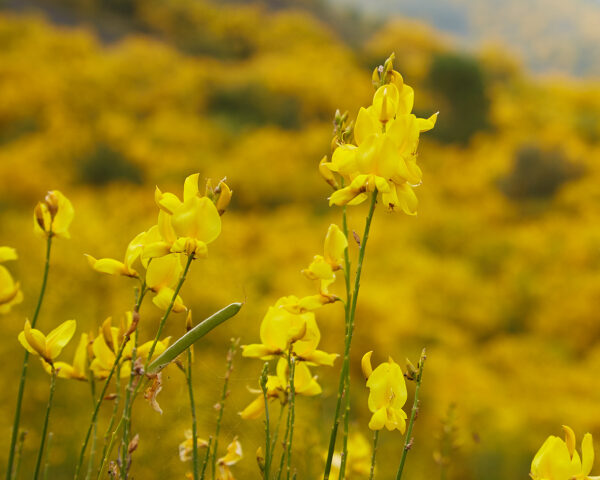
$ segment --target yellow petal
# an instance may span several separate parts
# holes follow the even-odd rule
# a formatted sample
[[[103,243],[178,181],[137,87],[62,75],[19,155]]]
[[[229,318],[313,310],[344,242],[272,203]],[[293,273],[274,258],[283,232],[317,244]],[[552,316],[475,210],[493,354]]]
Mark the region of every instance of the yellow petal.
[[[591,472],[594,460],[594,452],[592,435],[590,433],[586,433],[583,438],[582,443],[582,455],[581,459],[582,463],[582,473],[586,478],[589,474]]]
[[[223,215],[230,203],[232,196],[232,192],[228,185],[224,182],[220,182],[217,188],[220,188],[221,192],[217,200],[216,205],[217,210],[219,215]]]
[[[52,232],[57,236],[62,238],[69,239],[70,237],[68,230],[74,216],[74,210],[70,201],[58,190],[55,190],[48,193],[47,199],[51,198],[50,202],[56,206],[56,213],[52,221]]]
[[[243,454],[241,445],[236,436],[233,441],[229,444],[227,448],[227,452],[225,456],[218,459],[218,463],[222,465],[226,465],[231,466],[238,462],[243,458]]]
[[[371,112],[361,106],[358,113],[354,129],[354,137],[356,144],[360,146],[369,136],[381,133],[381,126]]]
[[[46,342],[46,349],[51,359],[55,359],[69,342],[73,336],[76,329],[76,320],[67,320],[53,330],[47,335]]]
[[[199,177],[199,173],[195,173],[187,177],[184,182],[184,192],[183,197],[185,202],[192,198],[197,196],[199,191],[198,187]]]
[[[387,420],[386,408],[382,407],[373,413],[368,425],[369,429],[374,430],[374,431],[383,429]]]
[[[155,201],[158,207],[164,212],[168,214],[172,214],[174,210],[180,206],[182,202],[178,199],[176,195],[168,192],[162,193],[158,187],[156,187],[155,192]]]
[[[253,400],[250,404],[243,409],[239,414],[243,419],[256,419],[261,418],[265,410],[264,399],[262,395]]]
[[[324,256],[326,261],[331,265],[341,267],[344,262],[344,252],[348,246],[348,242],[346,237],[338,226],[332,223],[329,227],[325,240],[324,249]]]
[[[395,84],[387,84],[380,87],[375,93],[373,100],[373,112],[380,122],[385,123],[395,116],[399,106],[400,94]]]
[[[200,197],[195,196],[188,199],[178,208],[174,212],[171,221],[175,233],[180,237],[188,237],[200,240],[207,244],[215,240],[219,235],[221,231],[221,219],[216,207],[212,201],[206,197]]]
[[[36,329],[31,328],[31,326],[28,320],[26,320],[24,331],[24,336],[26,341],[35,353],[43,357],[47,356],[46,345],[46,338],[42,332]]]
[[[565,434],[565,442],[567,446],[569,453],[569,454],[572,458],[574,453],[575,452],[576,444],[576,439],[574,431],[569,427],[565,425],[563,425],[563,430]]]
[[[179,280],[183,269],[181,263],[179,254],[172,254],[158,258],[154,258],[148,266],[146,274],[146,283],[149,288],[155,291],[161,290],[161,288],[174,286]]]
[[[99,272],[108,274],[113,275],[127,275],[128,273],[124,263],[114,259],[110,258],[95,259],[95,258],[89,255],[86,255],[88,262],[93,269]]]
[[[3,262],[11,260],[16,260],[18,257],[16,249],[15,249],[11,247],[4,246],[0,247],[0,262]]]
[[[364,377],[367,379],[370,377],[373,371],[371,363],[371,358],[373,351],[368,351],[370,352],[365,353],[362,358],[361,361],[361,366]]]
[[[274,352],[270,348],[262,344],[251,344],[242,346],[242,356],[250,358],[261,358],[271,356]]]
[[[89,337],[87,333],[82,333],[75,354],[74,353],[73,366],[74,372],[77,376],[85,378],[85,373],[87,369],[88,355],[88,349]]]
[[[39,355],[39,354],[36,349],[35,351],[32,347],[27,340],[24,331],[21,331],[18,335],[18,340],[25,349],[30,353],[35,355]]]

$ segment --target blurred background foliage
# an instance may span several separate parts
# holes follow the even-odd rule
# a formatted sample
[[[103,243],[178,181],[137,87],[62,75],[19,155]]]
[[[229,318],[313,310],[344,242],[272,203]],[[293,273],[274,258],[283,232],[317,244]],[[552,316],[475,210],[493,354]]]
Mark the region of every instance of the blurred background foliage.
[[[328,188],[316,172],[319,159],[330,150],[334,109],[348,109],[352,115],[371,98],[370,70],[395,51],[398,69],[416,90],[416,110],[424,116],[440,110],[437,128],[421,140],[420,163],[425,175],[416,219],[377,211],[364,274],[353,354],[353,429],[367,434],[366,389],[362,387],[359,360],[363,352],[374,349],[377,363],[387,357],[416,359],[422,347],[429,349],[421,409],[407,475],[417,480],[439,475],[434,456],[448,405],[456,404],[456,450],[452,453],[448,479],[526,478],[532,456],[547,434],[556,433],[562,423],[600,435],[600,394],[596,386],[600,363],[600,279],[600,189],[600,84],[588,77],[533,76],[507,51],[491,45],[463,50],[456,39],[416,20],[372,16],[317,0],[248,2],[195,0],[145,1],[3,0],[0,21],[0,245],[17,246],[21,260],[9,266],[25,291],[26,301],[3,318],[5,338],[0,344],[5,386],[0,391],[0,464],[4,466],[22,350],[15,338],[34,305],[42,267],[44,243],[32,235],[31,210],[48,189],[61,189],[77,209],[71,241],[56,241],[47,296],[39,325],[45,331],[68,318],[77,318],[80,331],[94,330],[106,316],[118,317],[133,304],[130,281],[98,275],[89,268],[82,254],[120,258],[130,238],[156,221],[153,187],[179,192],[185,175],[198,171],[205,177],[226,178],[236,193],[219,240],[210,246],[210,258],[196,263],[182,294],[197,320],[233,300],[246,300],[243,311],[197,347],[196,377],[202,437],[212,433],[229,337],[240,336],[243,344],[257,341],[259,323],[267,307],[283,294],[307,294],[312,288],[299,273],[320,250],[328,223],[340,221],[339,210],[327,208]],[[182,478],[186,468],[176,454],[190,420],[183,376],[173,368],[159,398],[165,414],[161,417],[140,401],[133,421],[142,438],[134,463],[135,478]],[[85,384],[60,382],[52,422],[51,478],[68,478],[89,412],[89,391]],[[317,479],[329,432],[311,425],[330,425],[339,365],[318,370],[324,396],[298,402],[298,452],[315,458],[300,467],[299,478]],[[237,359],[226,411],[223,444],[239,434],[247,457],[235,467],[239,478],[258,478],[254,454],[262,439],[261,421],[241,421],[236,414],[254,397],[245,388],[256,387],[261,364]],[[33,458],[47,392],[46,375],[35,361],[30,369],[23,427],[30,431],[25,446],[26,461]],[[335,305],[319,315],[324,350],[342,352],[342,309]],[[400,435],[385,433],[381,439],[380,478],[389,478],[400,454]],[[160,312],[149,303],[142,312],[147,337],[157,323]],[[174,315],[168,325],[169,335],[183,334],[185,318]],[[353,208],[350,227],[360,232],[365,210]]]

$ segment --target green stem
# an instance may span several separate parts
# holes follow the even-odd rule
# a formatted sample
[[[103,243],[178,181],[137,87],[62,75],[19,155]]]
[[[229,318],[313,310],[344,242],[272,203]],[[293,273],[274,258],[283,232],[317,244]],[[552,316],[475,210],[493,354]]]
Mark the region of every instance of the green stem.
[[[283,440],[282,445],[282,451],[280,459],[280,463],[277,475],[277,480],[281,480],[281,476],[283,469],[285,461],[287,450],[287,445],[290,429],[291,415],[291,411],[288,404],[288,415],[286,421],[286,429]]]
[[[348,315],[346,339],[344,353],[344,359],[342,369],[340,376],[336,406],[334,416],[334,422],[331,431],[328,453],[323,479],[328,480],[330,473],[337,435],[340,418],[340,414],[343,395],[346,382],[346,378],[349,374],[350,349],[352,340],[354,326],[354,322],[363,264],[366,247],[377,198],[377,189],[372,194],[369,211],[366,220],[365,227],[359,250],[357,268],[351,305]]]
[[[103,456],[97,476],[97,480],[100,480],[105,467],[107,464],[107,460],[110,456],[114,445],[117,434],[119,430],[123,424],[123,418],[121,418],[117,426],[113,432],[111,436],[110,442],[109,442],[107,451],[105,456]]]
[[[93,430],[92,443],[90,452],[90,456],[88,462],[88,467],[85,479],[86,480],[92,479],[91,478],[95,457],[96,448],[97,440],[97,421],[94,421],[93,426]],[[88,379],[90,386],[92,401],[92,406],[94,406],[96,401],[95,382],[93,371],[89,370],[89,363],[88,365]]]
[[[371,460],[370,472],[369,476],[369,480],[373,480],[374,477],[375,463],[378,441],[380,431],[376,430],[374,433],[373,442],[373,448]]]
[[[80,452],[79,457],[74,476],[74,480],[78,479],[89,440],[99,412],[100,407],[105,396],[110,382],[115,372],[123,354],[126,345],[129,340],[129,335],[126,335],[116,355],[115,360],[109,373],[105,381],[99,396],[96,402]]]
[[[419,395],[424,365],[426,359],[425,350],[423,350],[419,363],[418,372],[416,378],[416,383],[414,399],[409,422],[406,433],[406,437],[403,451],[398,471],[396,476],[396,480],[400,480],[401,479],[406,459],[408,452],[412,446],[413,442],[412,433],[413,427],[419,407]]]
[[[38,452],[35,469],[33,477],[34,480],[38,479],[40,471],[43,455],[46,439],[50,413],[55,389],[56,379],[57,373],[53,365],[52,367],[50,390],[49,397],[45,416],[40,445]]]
[[[43,480],[47,480],[48,476],[49,466],[49,458],[51,446],[52,441],[54,436],[52,432],[48,432],[48,438],[46,447],[45,458],[43,474],[42,476]]]
[[[291,465],[292,453],[292,447],[294,430],[295,416],[295,389],[294,382],[296,359],[290,355],[288,358],[288,363],[290,372],[289,377],[290,400],[289,404],[290,414],[290,431],[289,438],[287,444],[287,480],[290,480]]]
[[[104,444],[102,452],[100,459],[100,464],[101,466],[99,471],[101,471],[103,465],[108,454],[109,437],[111,437],[111,432],[113,432],[113,427],[115,423],[120,401],[120,373],[121,369],[118,366],[115,379],[116,385],[116,396],[114,402],[112,413],[110,418],[109,423],[104,436]]]
[[[23,448],[27,432],[23,430],[19,436],[16,453],[16,460],[15,467],[13,473],[12,480],[18,479],[21,464]]]
[[[25,350],[20,379],[12,431],[6,476],[6,480],[10,480],[12,475],[17,441],[19,430],[21,410],[29,359],[29,352]],[[50,233],[47,238],[45,264],[40,291],[37,303],[31,322],[32,329],[36,325],[39,314],[46,289],[49,269],[52,240],[53,236]]]
[[[225,403],[228,393],[228,385],[230,376],[233,369],[233,359],[239,343],[239,339],[232,339],[227,355],[227,369],[225,375],[224,383],[220,401],[218,405],[218,410],[214,441],[211,464],[212,470],[212,479],[215,480],[216,476],[216,468],[218,448],[218,440]]]
[[[271,455],[271,444],[270,427],[269,406],[266,385],[261,385],[262,389],[265,409],[265,455],[264,474],[263,478],[266,480],[269,480],[270,475]],[[267,362],[265,365],[265,370],[269,367]]]
[[[348,369],[346,377],[346,383],[343,394],[346,402],[344,413],[344,421],[343,440],[339,478],[344,480],[348,451],[349,419],[351,406],[350,401],[350,373]],[[344,273],[346,292],[345,315],[346,330],[345,337],[347,342],[350,329],[349,320],[350,307],[352,299],[350,283],[350,265],[348,249],[346,247],[344,258],[345,262]],[[345,205],[343,208],[343,233],[347,239],[349,234],[347,223],[347,209]]]
[[[280,408],[280,410],[277,423],[277,427],[274,433],[270,448],[271,456],[271,462],[274,455],[273,455],[276,448],[277,441],[279,434],[281,426],[283,415],[285,409],[283,405]]]
[[[130,440],[131,420],[133,384],[136,374],[135,364],[137,356],[137,351],[139,339],[137,327],[134,336],[134,345],[132,349],[131,364],[131,369],[128,383],[126,390],[123,414],[125,420],[124,423],[122,441],[121,467],[122,479],[127,480],[129,467],[130,465],[128,448]],[[145,279],[141,286],[140,292],[134,307],[134,315],[138,314],[147,291]]]
[[[192,419],[192,440],[193,476],[194,480],[199,480],[198,448],[197,447],[198,438],[197,433],[197,425],[195,404],[193,392],[192,373],[192,357],[191,346],[187,351],[187,356],[188,364],[186,372],[187,373],[186,378],[188,388],[190,403],[190,407]]]
[[[200,478],[200,480],[204,480],[207,468],[209,461],[212,443],[212,437],[209,437],[206,452],[203,461],[201,473]]]

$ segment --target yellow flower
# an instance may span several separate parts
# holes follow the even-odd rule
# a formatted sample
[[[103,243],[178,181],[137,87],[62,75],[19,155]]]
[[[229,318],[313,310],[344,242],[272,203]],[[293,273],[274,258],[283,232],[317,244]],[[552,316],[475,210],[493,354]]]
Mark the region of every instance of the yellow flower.
[[[269,308],[261,323],[260,330],[260,334],[261,344],[242,345],[242,355],[245,357],[268,359],[286,352],[290,344],[297,341],[305,335],[306,331],[307,320],[312,317],[314,318],[314,314],[310,312],[295,314],[282,307],[286,301],[286,296],[277,301],[276,305]]]
[[[346,466],[346,476],[347,480],[362,479],[369,475],[371,462],[372,451],[371,444],[359,433],[354,433],[348,439],[348,456]],[[341,463],[341,453],[336,453],[333,457],[331,474],[330,478],[333,480],[339,480],[339,471]]]
[[[174,288],[179,280],[183,270],[179,253],[156,258],[155,258],[148,264],[146,274],[146,284],[149,289],[156,293],[152,301],[156,306],[162,310],[166,310],[171,302],[174,294]],[[178,295],[172,309],[173,312],[177,313],[186,311],[186,307],[183,302],[182,298]]]
[[[322,164],[333,172],[337,172],[350,183],[345,187],[337,190],[330,196],[330,205],[355,205],[363,202],[368,196],[368,192],[381,192],[382,201],[390,211],[399,208],[408,214],[416,214],[417,200],[412,188],[421,182],[422,173],[416,163],[416,151],[420,134],[433,128],[437,118],[437,113],[427,119],[420,119],[411,113],[414,100],[414,90],[404,83],[400,74],[393,70],[387,73],[386,83],[378,88],[374,95],[372,105],[359,110],[354,129],[354,138],[356,145],[342,144],[335,149],[330,163]]]
[[[18,282],[15,282],[11,274],[4,266],[0,265],[0,314],[8,313],[14,305],[21,303],[23,299],[23,295]],[[17,259],[17,251],[13,248],[4,246],[0,248],[0,262],[8,261]]]
[[[110,317],[105,320],[100,328],[100,333],[94,340],[92,346],[94,357],[89,367],[97,378],[102,379],[107,377],[115,362],[117,354],[125,339],[125,335],[132,323],[132,312],[127,312],[119,327],[112,326],[112,318]],[[131,360],[133,352],[133,343],[129,341],[124,347],[120,362],[120,374],[121,378],[129,377],[131,370]],[[145,360],[149,353],[153,341],[149,341],[137,347],[137,357]],[[170,336],[157,343],[153,356],[153,358],[161,354],[168,346],[170,342]]]
[[[179,444],[179,456],[181,461],[184,462],[188,461],[192,459],[193,451],[193,436],[191,430],[186,430],[184,433],[186,440]],[[203,439],[197,438],[197,448],[204,448],[208,447],[208,442]]]
[[[71,339],[76,329],[76,324],[75,320],[67,320],[53,330],[46,336],[39,330],[32,328],[29,320],[26,320],[24,329],[18,336],[18,340],[26,350],[33,354],[41,357],[41,359],[51,365]]]
[[[368,379],[366,384],[370,391],[368,401],[368,408],[373,414],[368,426],[372,430],[380,430],[385,427],[390,431],[397,429],[403,434],[406,427],[406,414],[402,409],[407,399],[407,390],[403,373],[399,365],[389,358],[388,362],[382,363],[373,371],[371,364],[371,358],[372,352],[368,352],[363,357],[361,363],[364,375]]]
[[[61,238],[70,239],[68,229],[74,217],[74,210],[70,201],[58,190],[54,190],[48,192],[43,201],[38,202],[34,210],[34,231],[43,236],[56,236]]]
[[[226,455],[217,460],[218,471],[217,472],[217,480],[235,480],[235,479],[229,467],[239,462],[243,457],[243,453],[241,445],[236,436],[228,446]]]
[[[563,426],[565,437],[564,441],[558,437],[554,436],[549,436],[535,456],[532,462],[530,475],[533,480],[576,480],[599,479],[600,477],[592,477],[588,475],[591,471],[594,459],[594,453],[592,436],[588,433],[585,434],[582,443],[582,451],[581,458],[575,448],[576,442],[575,434],[569,426]]]
[[[286,388],[285,384],[282,384],[278,376],[269,375],[267,378],[266,387],[266,393],[268,401],[272,401],[278,399],[283,404],[287,402]],[[252,390],[253,393],[261,393],[246,408],[238,414],[244,419],[258,419],[264,414],[265,408],[264,399],[261,390]]]
[[[160,209],[168,215],[159,216],[159,230],[163,240],[147,247],[144,255],[153,257],[165,255],[169,253],[184,253],[202,258],[207,256],[207,245],[216,239],[221,231],[221,221],[218,209],[210,198],[199,194],[198,184],[199,174],[194,174],[187,177],[184,183],[183,202],[174,194],[168,192],[164,193],[157,187],[155,193],[155,200]],[[225,209],[226,197],[231,193],[227,187],[227,192],[223,191],[225,197],[219,208]]]
[[[60,361],[54,362],[54,366],[57,372],[58,378],[73,379],[83,381],[87,381],[88,361],[88,355],[89,337],[87,333],[82,333],[79,343],[75,352],[72,364]],[[46,370],[51,374],[51,368],[48,364],[44,363]]]
[[[288,359],[280,358],[277,364],[276,371],[277,375],[268,375],[266,384],[267,398],[270,401],[279,400],[283,406],[288,400],[289,372]],[[306,363],[299,362],[295,364],[294,385],[294,390],[296,395],[309,396],[314,396],[319,394],[323,391],[317,381],[317,377],[312,376],[309,368]],[[256,419],[261,418],[265,410],[264,398],[261,390],[252,390],[251,392],[260,394],[239,414],[243,419]]]
[[[149,244],[157,242],[161,239],[158,227],[157,224],[148,230],[137,235],[128,245],[123,262],[110,258],[97,259],[91,256],[86,254],[90,266],[96,271],[113,275],[121,275],[131,277],[138,277],[139,275],[132,265],[141,255],[145,246]],[[148,259],[141,258],[142,264],[146,269],[148,265]]]

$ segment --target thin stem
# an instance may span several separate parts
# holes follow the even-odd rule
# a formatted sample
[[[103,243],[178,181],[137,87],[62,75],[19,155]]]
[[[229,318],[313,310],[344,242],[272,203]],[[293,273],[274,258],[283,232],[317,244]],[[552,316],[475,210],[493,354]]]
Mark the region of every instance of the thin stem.
[[[128,450],[130,439],[132,402],[131,402],[133,391],[133,383],[136,376],[136,370],[135,365],[137,357],[137,352],[139,337],[137,327],[134,336],[134,345],[132,349],[131,362],[131,369],[128,383],[126,390],[123,414],[125,420],[123,429],[121,461],[121,471],[123,479],[127,479],[130,463]],[[140,292],[134,307],[133,315],[138,315],[144,298],[147,292],[146,281],[144,280],[141,286]]]
[[[104,436],[104,444],[102,452],[100,459],[100,467],[99,471],[101,471],[108,454],[109,437],[111,436],[111,432],[113,432],[113,428],[116,419],[120,401],[120,373],[121,369],[118,366],[117,373],[115,378],[116,386],[116,396],[114,402],[112,413],[110,418],[109,423]]]
[[[402,476],[403,471],[407,455],[413,444],[412,432],[414,423],[416,419],[419,406],[419,392],[421,384],[424,365],[426,358],[425,350],[423,350],[419,363],[418,372],[415,380],[416,382],[415,392],[411,414],[406,433],[406,437],[403,451],[398,471],[396,476],[396,480],[400,480]]]
[[[343,393],[346,403],[344,411],[344,421],[343,440],[339,478],[344,480],[348,451],[349,417],[351,408],[350,401],[350,373],[348,369],[346,376],[346,382]],[[344,258],[345,262],[344,275],[346,291],[345,316],[345,322],[346,326],[345,337],[347,342],[350,329],[349,321],[350,315],[350,307],[352,300],[352,296],[350,282],[350,265],[348,248],[344,252]],[[343,232],[347,239],[349,234],[347,223],[347,207],[344,205],[342,218]]]
[[[376,455],[377,451],[378,441],[380,431],[376,430],[374,433],[373,442],[373,448],[371,460],[370,472],[369,476],[369,480],[373,480],[374,476],[375,464]],[[342,478],[344,477],[339,477]]]
[[[290,400],[289,404],[290,416],[289,414],[290,422],[290,431],[289,438],[287,444],[287,480],[290,480],[291,465],[292,453],[292,447],[294,430],[295,416],[295,389],[294,382],[296,359],[290,355],[288,358],[288,363],[290,372],[289,377]]]
[[[83,443],[81,448],[79,457],[74,476],[74,480],[77,480],[82,466],[84,457],[93,427],[95,424],[100,407],[105,396],[110,382],[115,372],[123,354],[126,345],[129,340],[129,335],[126,335],[116,355],[115,360],[109,373],[105,381],[99,396],[96,402]]]
[[[286,447],[287,445],[290,430],[291,416],[291,410],[288,404],[288,415],[286,421],[286,429],[283,440],[282,445],[282,451],[280,459],[280,463],[277,475],[277,480],[280,480],[284,465],[287,451]]]
[[[190,403],[190,407],[192,419],[192,442],[193,476],[194,480],[199,480],[198,450],[197,445],[198,440],[197,433],[197,424],[195,404],[193,392],[192,373],[192,357],[191,346],[187,351],[187,357],[188,363],[186,371],[186,379],[188,388]]]
[[[12,475],[17,441],[19,430],[21,410],[25,385],[28,366],[29,352],[25,351],[22,367],[17,396],[17,401],[13,423],[9,453],[6,476],[6,480],[10,480]],[[47,283],[50,261],[50,257],[53,234],[48,234],[46,245],[46,252],[45,263],[41,286],[36,307],[31,322],[32,329],[36,324],[44,297]]]
[[[283,416],[285,409],[283,405],[280,408],[280,410],[277,423],[277,427],[274,433],[273,438],[271,444],[271,463],[272,461],[274,452],[276,447],[277,441],[279,434]]]
[[[216,426],[214,438],[214,448],[213,448],[211,464],[212,468],[212,479],[215,480],[216,476],[216,468],[218,448],[218,439],[220,431],[224,408],[226,399],[228,395],[228,385],[230,376],[233,369],[233,359],[239,343],[239,338],[237,339],[232,339],[227,355],[227,367],[220,401],[218,405],[218,410]]]
[[[114,445],[117,434],[119,430],[123,424],[123,416],[112,433],[111,437],[106,454],[102,459],[99,470],[98,469],[97,480],[101,480],[102,475],[105,465],[107,465],[107,460],[110,456]]]
[[[15,467],[13,473],[12,480],[18,479],[22,457],[22,453],[25,440],[27,433],[26,431],[21,431],[21,433],[19,436],[16,453],[16,460]]]
[[[377,189],[372,194],[370,206],[368,214],[366,218],[365,228],[359,249],[358,260],[351,305],[348,315],[347,326],[347,332],[344,353],[344,359],[342,369],[340,376],[336,406],[334,416],[334,422],[331,431],[328,453],[324,474],[324,480],[328,480],[329,478],[335,446],[340,418],[340,414],[343,395],[346,383],[346,378],[349,374],[350,349],[353,335],[354,323],[364,257],[371,224],[375,208],[377,197]]]
[[[265,455],[264,474],[263,478],[266,480],[269,480],[270,475],[271,455],[272,457],[271,447],[270,424],[269,409],[269,405],[266,385],[261,385],[262,389],[265,409]],[[265,366],[265,371],[268,367],[268,362]]]
[[[212,443],[213,439],[211,435],[208,440],[208,443],[205,455],[203,461],[201,473],[200,478],[200,480],[204,480],[205,478],[206,471],[209,461]]]
[[[51,380],[50,385],[50,390],[48,402],[42,432],[40,446],[38,452],[35,469],[33,477],[34,480],[37,480],[39,476],[42,461],[45,444],[47,436],[47,432],[50,414],[55,388],[57,372],[52,364]]]
[[[48,438],[46,447],[45,460],[43,474],[42,476],[43,480],[47,480],[49,467],[49,453],[51,448],[51,444],[53,439],[54,434],[51,432],[48,433]]]
[[[87,480],[91,479],[92,472],[95,458],[96,447],[97,441],[97,421],[93,421],[93,430],[92,443],[90,452],[90,456],[88,462],[88,467],[85,479]],[[92,401],[92,406],[94,406],[96,401],[95,385],[95,381],[93,372],[89,368],[88,364],[88,379],[90,386]]]

